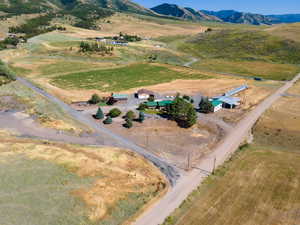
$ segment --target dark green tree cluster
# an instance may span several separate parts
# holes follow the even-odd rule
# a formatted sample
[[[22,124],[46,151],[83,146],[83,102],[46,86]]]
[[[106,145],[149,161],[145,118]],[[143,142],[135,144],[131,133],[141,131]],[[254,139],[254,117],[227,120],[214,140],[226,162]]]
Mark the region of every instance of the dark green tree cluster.
[[[112,38],[115,40],[120,40],[118,41],[122,40],[128,42],[134,42],[141,41],[142,39],[142,38],[136,35],[123,34],[121,31],[119,34],[119,36],[116,36]]]
[[[197,115],[193,105],[190,102],[178,95],[177,95],[173,103],[167,106],[166,108],[166,112],[169,117],[173,120],[177,122],[179,126],[186,128],[188,128],[196,124],[197,120]]]
[[[105,46],[104,44],[100,44],[96,42],[93,43],[85,42],[82,41],[80,44],[80,52],[84,52],[85,53],[90,52],[94,52],[102,54],[109,54],[111,55],[114,49],[112,46]]]
[[[100,103],[102,99],[101,99],[99,95],[95,94],[94,93],[88,101],[89,104],[95,104]]]
[[[94,117],[97,119],[103,119],[104,118],[104,114],[101,108],[99,107],[97,111],[97,112]]]
[[[203,97],[200,102],[199,105],[199,111],[203,113],[209,113],[214,111],[214,108],[212,104],[209,100],[208,97]]]

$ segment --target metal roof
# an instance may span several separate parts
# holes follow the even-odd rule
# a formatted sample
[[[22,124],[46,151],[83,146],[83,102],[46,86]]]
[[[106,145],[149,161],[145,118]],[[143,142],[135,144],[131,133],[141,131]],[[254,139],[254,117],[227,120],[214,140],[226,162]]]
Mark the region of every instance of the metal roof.
[[[222,104],[222,102],[218,100],[212,100],[211,102],[214,107],[218,106],[218,105]]]
[[[232,90],[225,93],[225,96],[231,96],[236,94],[246,89],[248,89],[248,86],[247,85],[243,85],[241,86],[236,88]]]
[[[123,99],[127,99],[128,97],[128,95],[126,94],[114,94],[116,93],[112,94],[113,99],[114,98]]]
[[[223,96],[218,99],[218,100],[224,103],[231,105],[237,105],[241,104],[238,102],[240,102],[240,98],[225,96]]]

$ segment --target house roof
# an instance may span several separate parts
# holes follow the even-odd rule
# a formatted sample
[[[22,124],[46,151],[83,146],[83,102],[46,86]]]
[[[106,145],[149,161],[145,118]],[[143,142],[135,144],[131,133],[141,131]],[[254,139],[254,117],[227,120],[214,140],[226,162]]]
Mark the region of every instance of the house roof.
[[[149,102],[149,101],[145,103],[148,107],[154,107],[158,106],[160,107],[164,107],[168,105],[173,103],[173,101],[169,100],[162,100],[164,101],[159,101]]]
[[[139,94],[145,94],[154,95],[154,92],[146,89],[141,89],[136,92]]]

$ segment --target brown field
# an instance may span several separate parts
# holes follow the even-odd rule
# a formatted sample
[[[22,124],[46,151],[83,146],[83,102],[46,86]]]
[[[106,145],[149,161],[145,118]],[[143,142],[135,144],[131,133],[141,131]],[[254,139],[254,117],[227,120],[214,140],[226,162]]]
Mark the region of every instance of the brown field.
[[[70,195],[80,199],[88,210],[87,215],[91,224],[101,220],[114,219],[112,213],[120,200],[125,201],[129,195],[135,194],[142,198],[144,202],[148,204],[167,190],[167,184],[164,177],[157,168],[143,158],[131,152],[109,147],[96,148],[50,143],[44,143],[24,139],[20,140],[8,135],[7,132],[0,131],[1,142],[0,145],[0,162],[5,163],[6,158],[21,155],[31,160],[45,160],[66,168],[70,173],[74,173],[82,179],[88,178],[93,179],[93,183],[84,187],[79,188],[75,187],[70,191]],[[132,199],[131,202],[134,205],[130,206],[130,199],[127,207],[135,207]]]
[[[193,162],[197,161],[210,151],[214,145],[220,141],[225,132],[215,125],[202,121],[191,128],[187,129],[179,127],[176,122],[163,119],[146,119],[142,124],[138,123],[134,123],[134,126],[130,129],[122,128],[123,119],[119,122],[116,121],[107,127],[111,129],[115,132],[129,139],[153,153],[174,163],[185,170],[187,166],[187,158],[189,153]]]
[[[6,37],[8,32],[8,28],[11,27],[23,24],[26,20],[34,18],[40,15],[38,14],[28,14],[24,15],[14,16],[3,21],[1,21],[0,32],[0,38],[4,38]]]
[[[99,31],[94,31],[88,30],[72,27],[67,26],[68,33],[75,37],[87,38],[85,37],[108,36],[117,35],[120,32],[139,35],[143,37],[148,37],[153,38],[162,36],[179,35],[183,34],[187,35],[191,35],[199,33],[205,31],[207,28],[199,24],[195,24],[182,22],[174,23],[175,22],[169,24],[167,23],[164,24],[152,21],[147,21],[130,15],[118,13],[104,20],[106,21],[108,20],[112,23],[98,22],[102,29]]]
[[[300,187],[299,183],[300,179],[300,157],[299,153],[300,145],[300,98],[296,97],[282,97],[263,115],[254,128],[254,143],[249,146],[242,147],[240,152],[236,153],[225,165],[219,168],[214,176],[210,176],[197,190],[193,192],[185,202],[165,221],[164,225],[169,225],[173,224],[180,225],[192,225],[205,224],[218,225],[229,224],[242,225],[247,224],[252,225],[292,225],[300,223]],[[290,92],[299,91],[299,82],[295,87],[291,88]]]
[[[300,23],[295,23],[291,24],[285,24],[275,25],[270,28],[269,28],[265,30],[273,35],[274,35],[289,39],[296,41],[299,41],[300,39]]]

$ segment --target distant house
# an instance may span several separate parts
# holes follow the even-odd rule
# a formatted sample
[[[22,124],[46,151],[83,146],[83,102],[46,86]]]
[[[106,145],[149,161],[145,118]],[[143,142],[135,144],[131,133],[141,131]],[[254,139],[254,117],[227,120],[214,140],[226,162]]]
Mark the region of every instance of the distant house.
[[[141,89],[137,91],[136,96],[138,99],[143,99],[143,100],[147,99],[152,96],[154,97],[155,96],[154,92],[146,89]]]
[[[113,41],[109,44],[115,45],[122,46],[128,46],[128,42],[120,41]]]
[[[211,102],[214,108],[213,107],[213,112],[216,112],[222,109],[223,102],[219,100],[211,100]]]
[[[127,94],[118,94],[112,93],[111,97],[115,100],[118,101],[127,101],[129,97]]]

